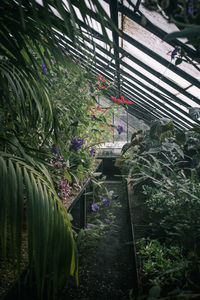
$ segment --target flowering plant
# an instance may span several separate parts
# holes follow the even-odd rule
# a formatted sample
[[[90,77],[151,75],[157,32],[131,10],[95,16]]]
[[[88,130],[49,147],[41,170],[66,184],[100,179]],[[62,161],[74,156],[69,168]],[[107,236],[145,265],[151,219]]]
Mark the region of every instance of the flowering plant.
[[[102,95],[101,83],[104,85],[104,90],[108,88],[110,84],[104,77],[99,74],[97,80],[83,69],[80,72],[80,62],[68,63],[67,69],[59,66],[57,62],[51,59],[49,63],[41,61],[41,77],[47,84],[50,91],[51,98],[50,98],[55,116],[55,121],[53,125],[53,129],[48,138],[48,140],[51,145],[51,152],[53,156],[51,163],[52,167],[51,171],[55,185],[62,200],[65,201],[71,191],[71,187],[75,184],[81,185],[86,175],[88,176],[94,168],[94,163],[95,153],[100,144],[113,138],[113,128],[111,115],[114,110],[114,104],[107,107],[102,106],[97,104],[96,97]],[[42,147],[48,151],[47,143],[42,143]]]

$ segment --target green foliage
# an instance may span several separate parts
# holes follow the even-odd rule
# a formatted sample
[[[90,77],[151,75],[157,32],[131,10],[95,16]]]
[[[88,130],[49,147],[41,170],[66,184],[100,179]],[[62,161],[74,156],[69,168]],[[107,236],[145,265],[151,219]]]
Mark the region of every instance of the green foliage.
[[[181,249],[176,246],[165,247],[167,246],[161,244],[158,240],[147,238],[142,238],[136,242],[137,248],[138,249],[141,261],[141,268],[140,272],[142,272],[148,279],[148,285],[160,286],[160,287],[168,285],[172,287],[181,285],[182,281],[184,278],[184,273],[187,266],[188,262],[183,258]],[[149,295],[152,296],[151,293],[150,291]]]
[[[154,300],[159,298],[158,297],[160,296],[161,289],[159,285],[156,285],[152,287],[149,292],[149,297],[146,299],[150,300]]]
[[[167,290],[179,294],[185,287],[198,292],[199,278],[200,269],[199,268],[200,246],[199,240],[200,236],[200,202],[199,165],[200,161],[199,134],[199,128],[197,127],[187,131],[175,131],[171,122],[167,120],[161,120],[152,125],[149,131],[143,132],[139,135],[135,133],[131,143],[118,162],[121,167],[123,172],[129,176],[129,181],[134,191],[134,197],[137,197],[137,205],[141,205],[145,215],[142,225],[147,226],[148,232],[140,242],[138,253],[141,257],[141,276],[144,286],[150,288],[156,285],[162,287],[161,295],[165,296]],[[149,299],[157,299],[153,297],[149,294]],[[194,256],[196,260],[194,264]],[[145,293],[148,293],[145,288]]]
[[[63,63],[65,56],[65,51],[60,45],[59,35],[61,32],[63,39],[66,35],[77,47],[80,38],[85,38],[79,22],[77,22],[77,17],[76,12],[72,5],[72,1],[68,1],[68,5],[69,9],[66,9],[65,3],[61,1],[45,1],[44,6],[33,0],[25,1],[3,0],[1,3],[1,9],[2,13],[1,18],[1,22],[3,25],[0,35],[1,50],[0,51],[1,56],[8,57],[12,64],[21,68],[30,74],[35,73],[32,67],[37,68],[38,64],[31,49],[27,47],[30,41],[33,41],[35,47],[37,48],[41,58],[50,62],[50,52],[57,62]],[[104,28],[105,27],[104,22],[110,22],[111,26],[115,27],[103,8],[97,0],[92,0],[89,5],[95,7],[97,14],[98,21],[102,29],[103,34],[107,43],[111,44],[107,34]],[[89,9],[84,0],[78,8],[83,20],[88,24],[89,20],[85,17]],[[41,50],[37,45],[40,45],[44,48]],[[35,77],[39,76],[36,72]],[[61,18],[56,15],[60,14]]]
[[[92,182],[94,187],[91,197],[91,205],[93,202],[99,206],[99,211],[93,211],[89,216],[87,221],[88,223],[86,228],[82,229],[77,233],[75,238],[79,252],[80,257],[81,256],[82,260],[87,262],[87,260],[91,258],[91,254],[95,252],[97,249],[100,239],[112,228],[113,231],[115,231],[117,225],[114,224],[115,217],[112,212],[112,208],[120,207],[119,200],[113,198],[114,191],[109,191],[104,187],[102,187],[103,180],[94,180],[94,178]],[[105,197],[109,200],[109,205],[107,206],[102,203],[102,199]],[[90,192],[85,195],[90,196]],[[90,203],[89,199],[88,202]]]
[[[97,148],[104,138],[108,140],[108,132],[110,128],[108,117],[112,110],[97,111],[95,122],[91,110],[96,104],[96,94],[101,95],[100,84],[100,79],[89,74],[78,61],[74,62],[60,43],[59,36],[67,37],[78,47],[79,39],[85,39],[80,27],[76,27],[77,16],[70,0],[68,1],[69,11],[65,10],[65,4],[61,1],[44,1],[43,6],[36,1],[13,1],[2,0],[1,5],[1,19],[2,27],[0,31],[0,124],[1,178],[0,182],[1,196],[0,226],[1,236],[0,249],[5,259],[7,251],[12,253],[13,259],[17,261],[19,276],[20,269],[22,234],[27,231],[29,262],[29,267],[36,281],[38,297],[42,298],[44,291],[47,287],[49,297],[55,297],[57,290],[63,286],[72,274],[78,282],[76,248],[68,215],[57,194],[59,181],[67,180],[69,185],[80,184],[88,171],[94,167],[94,159],[90,154],[91,148]],[[105,36],[105,41],[110,44],[109,40],[104,28],[104,21],[112,23],[98,1],[94,0],[89,3],[96,8],[98,18]],[[77,151],[70,150],[71,138],[84,139],[83,147]],[[86,13],[89,9],[83,0],[78,8],[84,20],[87,22]],[[58,153],[52,153],[52,146],[56,147]],[[108,88],[109,84],[105,79],[105,86]],[[53,13],[52,9],[58,11]],[[58,13],[62,18],[57,17]]]
[[[200,117],[200,108],[198,107],[191,107],[189,108],[189,112],[190,116],[194,119],[192,120],[196,120],[194,121],[198,120]]]
[[[14,67],[9,69],[2,59],[2,75],[9,90],[9,94],[3,93],[0,109],[1,117],[1,124],[0,143],[3,171],[1,178],[3,178],[1,189],[2,193],[2,206],[0,223],[1,233],[1,249],[6,258],[7,241],[12,240],[8,245],[10,250],[18,262],[18,273],[20,277],[21,243],[23,216],[23,208],[25,204],[24,216],[26,220],[25,224],[28,234],[29,260],[29,268],[33,271],[33,275],[36,280],[38,295],[41,299],[46,286],[49,294],[55,296],[56,292],[65,284],[71,275],[78,281],[76,247],[74,243],[69,217],[56,192],[61,196],[58,189],[59,183],[65,180],[74,187],[82,183],[83,179],[94,167],[94,158],[90,153],[90,149],[99,147],[99,137],[109,139],[106,130],[110,130],[110,124],[107,124],[107,120],[112,110],[99,110],[95,98],[97,93],[101,92],[98,87],[99,83],[97,78],[89,77],[87,72],[83,69],[78,70],[77,65],[71,64],[71,74],[65,74],[65,68],[55,65],[47,67],[47,74],[40,75],[44,83],[41,87],[36,80]],[[85,140],[82,146],[78,151],[70,149],[72,138]],[[95,122],[91,110],[96,109],[97,120]],[[52,153],[52,146],[56,146],[58,153]],[[8,186],[10,187],[16,197],[11,197]],[[77,85],[80,89],[77,95]],[[70,70],[70,63],[67,68]],[[100,127],[105,124],[105,128]]]
[[[9,245],[9,253],[12,253],[12,259],[18,261],[18,275],[20,276],[21,247],[23,231],[27,229],[28,235],[28,244],[29,266],[36,279],[38,295],[42,297],[44,290],[44,286],[48,283],[48,292],[55,295],[58,287],[62,287],[66,282],[69,275],[75,275],[77,281],[77,268],[76,247],[74,242],[70,222],[66,210],[63,206],[55,191],[50,178],[44,176],[48,173],[46,169],[46,174],[37,171],[32,166],[27,164],[24,160],[1,152],[0,182],[1,198],[0,229],[1,233],[0,247],[4,260],[7,255],[7,248]],[[53,262],[50,260],[53,256]]]
[[[122,155],[122,163],[124,170],[131,167],[134,178],[131,180],[134,186],[148,180],[154,185],[163,185],[162,179],[163,180],[169,181],[168,176],[171,176],[182,170],[186,176],[190,176],[192,171],[198,177],[200,173],[200,163],[199,134],[198,129],[187,131],[175,131],[173,125],[169,119],[163,119],[152,124],[149,131],[145,131],[139,134],[135,133],[131,142],[123,152]],[[126,155],[128,151],[129,155]]]
[[[163,238],[174,243],[183,244],[185,249],[192,250],[199,248],[200,226],[199,218],[200,220],[200,186],[198,182],[186,178],[181,173],[168,180],[168,182],[164,181],[160,188],[152,188],[148,186],[143,186],[146,197],[146,201],[145,202],[149,211],[150,217],[150,225],[152,228],[153,235],[160,236],[161,240]]]

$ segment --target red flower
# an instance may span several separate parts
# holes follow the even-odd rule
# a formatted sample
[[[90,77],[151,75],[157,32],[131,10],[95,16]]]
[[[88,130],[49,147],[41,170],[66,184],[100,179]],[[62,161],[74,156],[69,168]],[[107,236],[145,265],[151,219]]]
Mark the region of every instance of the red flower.
[[[97,74],[102,81],[105,82],[106,80],[102,75],[98,74]]]
[[[100,107],[95,105],[95,109],[99,110],[100,111],[105,112],[105,110]]]
[[[133,102],[126,100],[125,101],[124,99],[125,103],[129,104],[133,104]]]
[[[122,101],[128,104],[132,104],[132,102],[127,100],[122,96],[121,97]]]
[[[102,83],[100,86],[99,84],[99,88],[105,88]]]
[[[119,96],[122,98],[120,99],[116,99],[116,97],[112,96],[111,95],[112,100],[117,102],[122,103],[133,104],[133,102],[129,101],[124,98],[124,96]]]

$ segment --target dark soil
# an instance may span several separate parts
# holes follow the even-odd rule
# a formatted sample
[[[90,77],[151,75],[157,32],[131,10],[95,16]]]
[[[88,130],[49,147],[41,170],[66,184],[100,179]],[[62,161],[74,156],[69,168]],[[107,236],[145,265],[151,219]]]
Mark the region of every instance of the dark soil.
[[[91,227],[85,230],[86,236],[85,240],[79,248],[79,288],[74,287],[66,288],[60,294],[57,299],[59,300],[70,299],[92,300],[97,299],[121,299],[132,299],[131,296],[135,295],[137,291],[136,284],[133,247],[132,246],[132,238],[126,188],[125,184],[119,181],[108,181],[104,184],[109,191],[113,190],[115,194],[119,195],[117,199],[112,199],[109,206],[105,207],[101,206],[99,212],[90,212],[87,220]],[[96,234],[97,236],[92,241],[92,234]],[[110,224],[105,224],[109,220]],[[90,202],[88,208],[92,205]],[[99,225],[100,229],[98,232],[98,226]]]

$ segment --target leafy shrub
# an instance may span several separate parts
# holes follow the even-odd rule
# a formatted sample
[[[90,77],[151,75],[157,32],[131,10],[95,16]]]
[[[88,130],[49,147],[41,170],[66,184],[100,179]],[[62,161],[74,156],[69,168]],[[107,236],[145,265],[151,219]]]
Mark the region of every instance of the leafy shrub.
[[[175,243],[179,243],[189,250],[193,250],[199,248],[200,226],[200,186],[199,182],[193,181],[183,176],[183,174],[179,174],[171,179],[168,178],[168,182],[163,181],[163,185],[160,189],[147,186],[143,186],[146,197],[145,203],[149,212],[150,220],[150,224],[154,236],[158,236],[162,239],[163,238]]]
[[[179,285],[182,281],[184,277],[184,273],[185,269],[188,264],[188,262],[184,259],[182,255],[182,251],[179,247],[175,246],[166,247],[166,246],[161,244],[158,240],[154,239],[146,238],[140,238],[136,243],[140,257],[141,263],[141,267],[140,271],[143,275],[143,276],[148,278],[148,283],[150,284],[162,286],[169,285]]]

